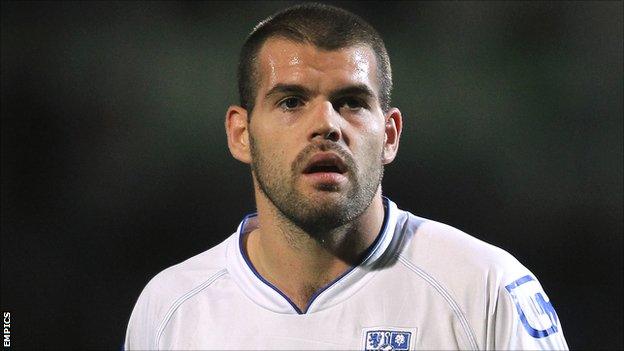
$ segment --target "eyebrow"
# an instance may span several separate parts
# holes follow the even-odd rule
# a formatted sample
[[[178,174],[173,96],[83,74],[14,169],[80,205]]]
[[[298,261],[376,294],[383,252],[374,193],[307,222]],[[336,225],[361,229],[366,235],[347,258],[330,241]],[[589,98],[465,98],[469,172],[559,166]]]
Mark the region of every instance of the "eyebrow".
[[[277,84],[266,93],[265,96],[267,99],[273,95],[280,94],[293,94],[305,96],[309,96],[312,94],[311,90],[304,87],[300,85],[292,84],[283,84],[279,83],[281,84]]]
[[[330,97],[332,100],[338,98],[346,96],[359,96],[369,98],[375,98],[375,94],[367,85],[363,84],[355,84],[357,85],[352,85],[341,88],[335,91],[331,92]]]
[[[344,87],[331,92],[330,95],[330,99],[334,99],[345,96],[363,96],[367,98],[374,98],[375,94],[366,84],[356,84]],[[294,94],[304,96],[311,96],[313,91],[303,86],[295,84],[281,84],[277,84],[266,93],[264,97],[268,98],[277,94]]]

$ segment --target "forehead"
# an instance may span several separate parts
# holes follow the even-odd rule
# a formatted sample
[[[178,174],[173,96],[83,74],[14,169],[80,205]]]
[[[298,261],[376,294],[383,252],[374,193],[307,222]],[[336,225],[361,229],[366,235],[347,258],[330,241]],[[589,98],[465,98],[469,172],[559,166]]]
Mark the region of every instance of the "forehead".
[[[277,84],[299,84],[316,90],[332,89],[355,84],[366,84],[373,92],[378,92],[377,65],[376,58],[372,49],[364,45],[351,46],[334,50],[325,50],[306,43],[298,43],[290,40],[278,38],[271,38],[264,43],[258,54],[259,91],[265,91]]]

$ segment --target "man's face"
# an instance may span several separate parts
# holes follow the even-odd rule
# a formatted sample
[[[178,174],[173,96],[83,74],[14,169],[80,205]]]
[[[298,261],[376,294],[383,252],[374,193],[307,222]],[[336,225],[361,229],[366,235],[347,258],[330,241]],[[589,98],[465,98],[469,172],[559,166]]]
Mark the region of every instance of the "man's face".
[[[250,118],[249,131],[252,170],[256,184],[269,201],[288,219],[309,232],[322,232],[350,222],[362,214],[380,188],[382,178],[386,120],[379,104],[375,54],[369,47],[359,46],[327,51],[312,46],[283,39],[270,39],[262,47],[258,56],[259,79],[253,114]]]

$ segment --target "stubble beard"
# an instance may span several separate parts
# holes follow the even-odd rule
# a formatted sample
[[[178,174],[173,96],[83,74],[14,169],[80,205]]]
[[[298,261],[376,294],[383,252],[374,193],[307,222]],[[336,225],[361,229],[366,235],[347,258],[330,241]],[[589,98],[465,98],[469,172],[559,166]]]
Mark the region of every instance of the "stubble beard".
[[[254,138],[250,135],[250,144],[252,160],[251,168],[260,190],[286,220],[321,242],[325,242],[328,236],[340,227],[347,226],[360,216],[370,205],[375,195],[383,177],[383,166],[381,162],[383,152],[376,158],[371,159],[361,176],[357,165],[351,156],[338,145],[330,141],[326,141],[316,144],[311,144],[302,150],[292,164],[290,169],[280,169],[273,161],[277,157],[265,157]],[[334,192],[338,190],[330,187],[315,189],[315,196],[303,194],[296,186],[297,181],[305,162],[313,154],[319,151],[332,151],[341,156],[348,168],[349,188],[337,197],[333,194],[328,194],[324,196],[323,192]]]

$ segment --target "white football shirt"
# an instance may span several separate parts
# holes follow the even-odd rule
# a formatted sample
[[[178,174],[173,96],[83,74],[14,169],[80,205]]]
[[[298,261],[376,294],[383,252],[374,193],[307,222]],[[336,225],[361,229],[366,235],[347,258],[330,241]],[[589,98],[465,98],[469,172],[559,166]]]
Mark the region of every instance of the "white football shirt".
[[[381,231],[362,262],[313,295],[304,311],[300,311],[286,296],[259,275],[241,248],[241,239],[257,226],[257,217],[253,214],[246,217],[233,235],[215,247],[161,272],[149,282],[137,301],[128,325],[125,343],[125,349],[329,349],[352,350],[485,349],[568,349],[560,324],[554,309],[535,276],[508,253],[449,226],[419,217],[398,209],[394,203],[384,197],[385,211],[384,223]]]

